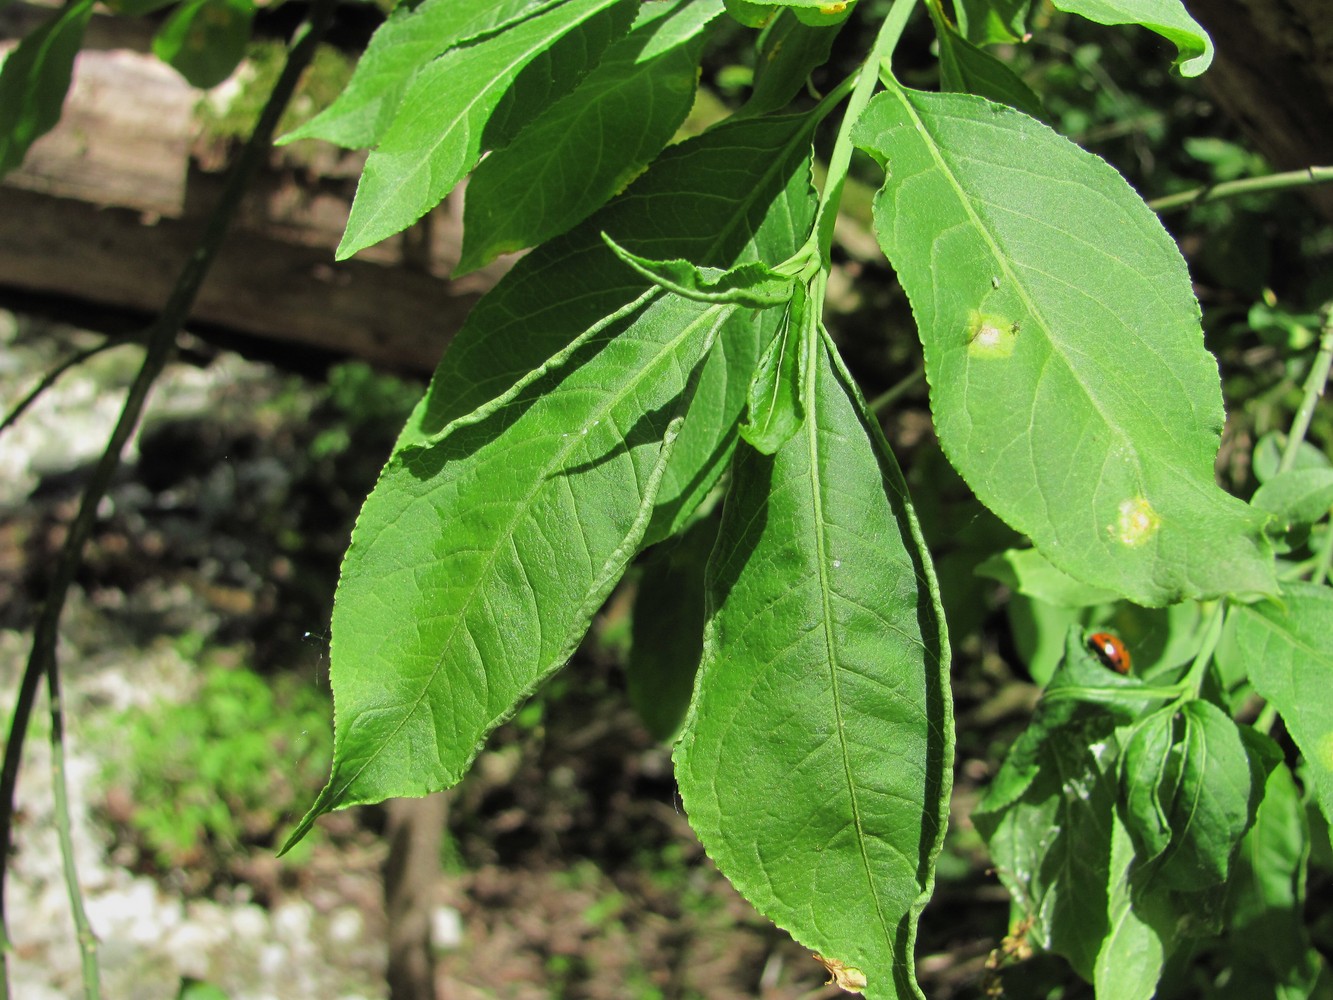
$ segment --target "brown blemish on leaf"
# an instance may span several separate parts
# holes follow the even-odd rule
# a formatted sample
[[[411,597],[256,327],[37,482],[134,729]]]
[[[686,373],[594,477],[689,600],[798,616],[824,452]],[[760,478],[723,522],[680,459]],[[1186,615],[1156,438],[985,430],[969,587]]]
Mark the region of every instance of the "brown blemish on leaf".
[[[825,985],[836,985],[846,991],[858,993],[865,989],[867,982],[865,974],[859,969],[848,965],[836,959],[827,958],[815,953],[814,958],[822,963],[831,977]]]

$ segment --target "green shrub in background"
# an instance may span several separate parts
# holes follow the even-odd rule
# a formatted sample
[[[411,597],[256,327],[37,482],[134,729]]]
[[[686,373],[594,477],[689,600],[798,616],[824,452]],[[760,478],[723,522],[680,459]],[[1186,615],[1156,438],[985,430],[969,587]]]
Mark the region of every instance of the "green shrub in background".
[[[271,850],[278,825],[320,788],[331,758],[328,691],[289,674],[267,679],[246,668],[209,664],[196,695],[186,703],[163,700],[147,708],[133,708],[118,714],[109,725],[125,739],[125,752],[106,766],[107,781],[127,791],[132,805],[127,823],[146,858],[163,871],[189,868],[197,872],[226,872],[251,849]],[[306,850],[294,860],[298,863],[310,853]]]

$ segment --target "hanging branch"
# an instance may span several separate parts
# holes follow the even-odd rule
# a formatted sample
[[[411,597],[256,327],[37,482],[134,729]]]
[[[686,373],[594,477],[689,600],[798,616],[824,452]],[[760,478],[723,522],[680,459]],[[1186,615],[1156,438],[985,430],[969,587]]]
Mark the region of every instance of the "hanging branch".
[[[123,449],[137,427],[150,389],[164,368],[200,288],[223,243],[234,214],[266,155],[279,119],[332,18],[335,0],[317,0],[310,14],[307,31],[294,46],[253,131],[228,175],[223,191],[194,252],[185,265],[159,318],[144,331],[145,356],[107,445],[83,493],[80,508],[70,528],[34,632],[33,642],[13,713],[0,778],[0,843],[6,864],[0,864],[0,953],[9,949],[4,894],[8,857],[11,852],[16,785],[25,737],[39,683],[44,675],[51,686],[52,740],[59,740],[63,727],[57,674],[56,645],[59,619],[82,554],[94,526],[97,507],[109,487]],[[66,861],[66,874],[81,944],[86,992],[96,997],[96,957],[92,936],[79,896],[71,859]],[[10,997],[6,961],[0,965],[0,998]],[[57,801],[57,813],[68,821],[67,802]],[[63,760],[62,748],[53,755],[53,766]],[[55,789],[64,789],[62,776]]]
[[[1159,213],[1182,210],[1196,205],[1248,194],[1263,193],[1297,187],[1333,182],[1333,166],[1312,166],[1300,170],[1223,182],[1151,200],[1147,205]]]

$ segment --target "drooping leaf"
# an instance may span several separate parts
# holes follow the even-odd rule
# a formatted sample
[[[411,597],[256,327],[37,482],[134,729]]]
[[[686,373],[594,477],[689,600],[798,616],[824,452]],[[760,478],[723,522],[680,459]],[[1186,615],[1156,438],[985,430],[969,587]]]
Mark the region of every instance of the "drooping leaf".
[[[997,873],[1028,923],[1028,937],[1035,946],[1064,956],[1080,975],[1092,982],[1097,958],[1110,931],[1111,850],[1117,797],[1115,719],[1087,704],[1073,710],[1053,704],[1064,718],[1053,717],[1021,764],[1030,776],[1017,796],[1005,781],[1003,795],[996,797],[989,791],[971,820],[986,842]]]
[[[626,663],[628,697],[650,733],[661,741],[675,740],[688,710],[701,655],[705,612],[704,574],[709,555],[717,539],[718,517],[700,518],[682,537],[662,543],[647,563],[638,585],[632,621],[632,643]]]
[[[1266,994],[1285,1000],[1310,997],[1324,962],[1313,947],[1303,914],[1306,884],[1306,863],[1310,848],[1309,830],[1298,790],[1286,765],[1280,765],[1272,769],[1253,824],[1236,856],[1228,886],[1225,946],[1231,975],[1215,994],[1224,1000],[1237,1000]]]
[[[343,565],[331,624],[330,675],[337,710],[332,776],[304,824],[331,808],[404,795],[421,795],[457,783],[488,733],[574,651],[597,608],[632,557],[649,523],[668,453],[683,419],[689,384],[730,310],[663,295],[587,344],[566,363],[485,420],[464,426],[432,447],[397,452],[362,510]]]
[[[931,2],[928,7],[936,27],[936,36],[939,42],[940,86],[943,91],[973,94],[1017,109],[1039,120],[1046,118],[1040,98],[1008,65],[966,39],[948,22],[935,4]]]
[[[482,150],[482,136],[490,117],[519,73],[536,57],[589,20],[629,9],[623,0],[569,0],[473,44],[449,49],[417,72],[404,92],[399,108],[366,161],[337,258],[343,259],[404,229],[438,204],[476,163]]]
[[[894,87],[872,101],[856,130],[859,143],[887,165],[888,178],[875,203],[876,232],[911,301],[924,347],[936,429],[950,459],[983,502],[1033,541],[1050,562],[1077,578],[1151,607],[1210,595],[1274,593],[1276,586],[1271,554],[1262,534],[1263,516],[1218,488],[1212,474],[1224,415],[1216,363],[1204,348],[1197,303],[1180,253],[1151,211],[1109,166],[1028,117],[971,96],[919,93]]]
[[[966,39],[977,45],[1022,41],[1027,32],[1026,23],[1033,0],[954,0],[955,16],[961,32]]]
[[[464,243],[457,273],[474,270],[501,253],[533,245],[571,228],[627,184],[664,146],[687,115],[693,101],[705,27],[721,10],[720,0],[697,2],[681,1],[645,6],[633,31],[607,51],[601,62],[570,95],[550,106],[507,146],[485,158],[469,178],[464,217]]]
[[[1173,941],[1171,916],[1166,899],[1136,891],[1135,879],[1136,859],[1133,842],[1119,815],[1112,815],[1112,825],[1107,935],[1095,959],[1093,981],[1098,1000],[1150,1000],[1155,996],[1165,958]]]
[[[5,59],[0,69],[0,178],[19,166],[33,142],[53,128],[57,122],[71,81],[74,61],[94,7],[93,0],[77,0],[51,16],[47,22],[24,37]]]
[[[1328,515],[1333,505],[1333,468],[1294,468],[1277,475],[1257,489],[1250,503],[1257,508],[1273,513],[1287,524],[1306,525],[1314,524]]]
[[[792,291],[778,333],[768,344],[761,356],[748,391],[746,417],[739,428],[741,436],[749,445],[764,454],[772,455],[798,431],[804,418],[805,372],[803,361],[809,339],[816,336],[816,321],[805,288],[797,285]]]
[[[1010,549],[993,556],[975,567],[977,573],[1000,581],[1019,593],[1062,607],[1077,608],[1109,603],[1117,598],[1113,592],[1080,582],[1057,568],[1034,549]]]
[[[695,700],[676,754],[678,780],[690,822],[723,872],[758,909],[804,944],[867,978],[867,997],[914,996],[913,949],[917,917],[929,893],[946,814],[952,752],[947,645],[931,571],[897,469],[874,423],[822,339],[811,339],[805,423],[773,457],[739,449],[719,543],[709,567],[709,621]]]
[[[1135,728],[1124,751],[1121,780],[1125,796],[1125,822],[1142,863],[1153,862],[1150,875],[1155,884],[1193,892],[1226,882],[1231,859],[1252,820],[1259,792],[1254,786],[1251,759],[1236,723],[1216,706],[1198,699],[1187,702],[1178,710],[1164,710],[1151,715]]]
[[[758,47],[753,88],[749,98],[737,114],[741,116],[760,115],[782,110],[806,87],[811,73],[827,61],[832,43],[838,32],[838,25],[817,27],[801,23],[790,11],[782,11],[765,27]]]
[[[792,298],[793,282],[792,277],[776,272],[764,262],[750,262],[725,270],[718,268],[701,268],[685,260],[659,261],[651,260],[629,252],[604,235],[605,240],[617,257],[655,285],[680,296],[703,302],[735,304],[751,308],[768,308],[785,304]]]
[[[279,145],[305,138],[318,138],[349,148],[369,147],[379,140],[401,105],[403,94],[417,73],[450,48],[500,31],[542,12],[562,0],[500,0],[484,4],[460,4],[453,0],[426,0],[416,5],[400,4],[373,36],[344,91],[326,110],[278,140]]]
[[[573,232],[525,257],[473,311],[410,420],[360,520],[344,568],[335,609],[330,665],[337,720],[334,777],[291,841],[321,812],[352,801],[428,792],[457,779],[486,733],[541,676],[560,665],[604,586],[609,585],[646,530],[662,537],[686,519],[728,455],[763,325],[747,315],[733,316],[694,378],[696,389],[670,456],[662,455],[665,432],[706,338],[704,330],[672,347],[687,325],[732,309],[666,296],[620,264],[598,234],[606,228],[635,250],[728,265],[743,259],[786,258],[806,234],[812,214],[807,120],[771,119],[725,126],[667,152],[625,197]],[[512,396],[505,392],[577,340],[581,346]],[[715,195],[704,211],[696,184]],[[483,647],[488,653],[484,672],[474,658]],[[651,303],[623,311],[647,292]]]
[[[1211,40],[1203,29],[1188,13],[1180,0],[1051,0],[1056,8],[1104,25],[1138,24],[1164,37],[1176,46],[1178,54],[1174,65],[1184,77],[1193,77],[1202,74],[1211,64],[1214,49]]]
[[[1278,710],[1287,729],[1304,756],[1320,807],[1326,817],[1333,821],[1333,682],[1333,642],[1333,589],[1295,582],[1284,585],[1281,601],[1233,607],[1226,625],[1255,689]]]
[[[172,66],[193,86],[205,89],[217,86],[233,72],[245,54],[255,12],[254,0],[184,0],[153,38],[153,52],[158,58]]]

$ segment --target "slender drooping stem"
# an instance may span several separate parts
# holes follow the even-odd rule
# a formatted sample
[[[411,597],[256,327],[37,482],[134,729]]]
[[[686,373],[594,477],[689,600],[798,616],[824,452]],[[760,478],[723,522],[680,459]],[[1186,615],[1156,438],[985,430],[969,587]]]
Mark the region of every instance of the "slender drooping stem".
[[[70,586],[95,523],[97,508],[118,466],[123,448],[135,431],[152,385],[163,370],[205,277],[218,254],[232,220],[267,151],[279,119],[332,18],[336,0],[316,0],[304,35],[294,46],[253,131],[234,164],[201,238],[185,265],[157,321],[144,332],[145,355],[105,449],[83,493],[81,503],[63,547],[34,632],[32,647],[16,699],[0,774],[0,849],[5,863],[0,864],[0,955],[9,948],[4,900],[8,858],[11,851],[16,786],[24,742],[38,686],[43,676],[53,679],[56,669],[56,641],[59,621]],[[82,909],[71,858],[66,861],[68,884],[75,901],[75,919],[84,921],[80,930],[86,988],[92,962],[92,996],[97,996],[95,946]],[[53,740],[64,733],[57,678],[52,689]],[[62,844],[67,842],[68,804],[63,800],[63,772],[57,784],[57,815],[67,825]],[[0,999],[10,997],[6,963],[0,956]],[[63,748],[53,756],[53,767],[63,764]]]
[[[1184,209],[1192,206],[1247,194],[1263,193],[1297,187],[1333,182],[1333,167],[1323,166],[1312,166],[1305,169],[1251,178],[1245,178],[1197,188],[1152,200],[1148,202],[1149,207],[1160,214]]]
[[[1324,319],[1321,330],[1320,345],[1306,379],[1301,402],[1294,417],[1279,467],[1280,472],[1293,468],[1313,416],[1314,410],[1326,387],[1333,358],[1333,301],[1323,308]]]
[[[54,366],[23,399],[19,401],[0,423],[0,434],[15,423],[29,407],[67,371],[103,351],[132,342],[123,339],[107,337],[102,343],[75,353]]]

